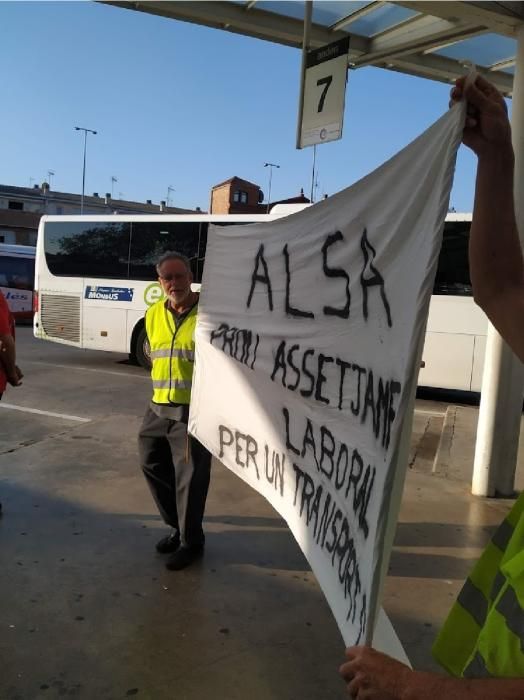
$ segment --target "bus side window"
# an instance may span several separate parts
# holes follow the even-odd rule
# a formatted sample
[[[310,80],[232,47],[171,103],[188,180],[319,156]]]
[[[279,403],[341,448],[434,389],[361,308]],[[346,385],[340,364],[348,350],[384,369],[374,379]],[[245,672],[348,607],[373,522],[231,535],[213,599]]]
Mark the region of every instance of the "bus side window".
[[[157,260],[166,252],[171,251],[181,253],[189,259],[195,280],[198,275],[198,253],[200,221],[159,222],[132,222],[131,227],[131,238],[129,268],[129,278],[146,281],[158,279],[155,267]]]
[[[130,224],[126,222],[65,222],[46,222],[45,227],[45,255],[47,264],[52,275],[75,277],[97,277],[123,279],[127,278]]]
[[[32,290],[34,283],[34,260],[23,258],[5,256],[1,258],[0,265],[1,269],[0,274],[0,286],[16,289]]]
[[[472,292],[469,270],[468,251],[470,221],[446,221],[444,229],[442,247],[440,252],[434,286],[433,294],[442,295],[471,296]]]

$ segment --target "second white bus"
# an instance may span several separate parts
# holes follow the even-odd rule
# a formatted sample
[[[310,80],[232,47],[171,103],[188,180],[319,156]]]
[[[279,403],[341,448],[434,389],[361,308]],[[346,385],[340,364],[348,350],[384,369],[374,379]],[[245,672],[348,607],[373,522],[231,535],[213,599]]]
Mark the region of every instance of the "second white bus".
[[[31,323],[33,316],[33,296],[35,269],[35,246],[0,243],[0,288],[17,323],[24,322]]]

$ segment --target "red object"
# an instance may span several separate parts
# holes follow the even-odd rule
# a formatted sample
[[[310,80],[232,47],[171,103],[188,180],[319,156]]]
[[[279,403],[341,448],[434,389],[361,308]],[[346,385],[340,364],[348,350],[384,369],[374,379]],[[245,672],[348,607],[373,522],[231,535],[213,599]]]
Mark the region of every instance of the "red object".
[[[0,290],[0,335],[10,335],[15,336],[15,326],[13,317],[9,309],[4,296]],[[0,394],[5,391],[7,384],[7,378],[3,370],[3,366],[0,362]]]
[[[34,289],[33,294],[33,309],[32,307],[33,314],[38,312],[39,310],[39,300],[38,291]]]

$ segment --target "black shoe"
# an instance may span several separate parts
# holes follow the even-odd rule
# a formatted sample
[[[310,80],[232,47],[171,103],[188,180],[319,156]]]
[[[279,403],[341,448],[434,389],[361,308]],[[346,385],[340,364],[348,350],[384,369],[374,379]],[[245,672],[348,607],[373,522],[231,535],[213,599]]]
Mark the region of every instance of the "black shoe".
[[[181,547],[173,554],[169,558],[166,563],[166,568],[175,571],[182,570],[203,556],[204,546],[200,546],[196,547]]]
[[[178,531],[174,531],[169,535],[161,539],[156,545],[156,549],[158,553],[165,554],[174,553],[179,549],[180,545],[180,535]]]

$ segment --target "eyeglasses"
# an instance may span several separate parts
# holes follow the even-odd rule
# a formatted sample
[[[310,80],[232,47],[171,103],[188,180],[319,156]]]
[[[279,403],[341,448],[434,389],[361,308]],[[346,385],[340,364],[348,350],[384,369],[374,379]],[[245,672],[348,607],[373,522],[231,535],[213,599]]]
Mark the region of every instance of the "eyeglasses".
[[[167,282],[174,281],[175,279],[179,279],[183,277],[185,275],[177,274],[169,274],[167,275],[161,275],[159,276],[161,280]]]

